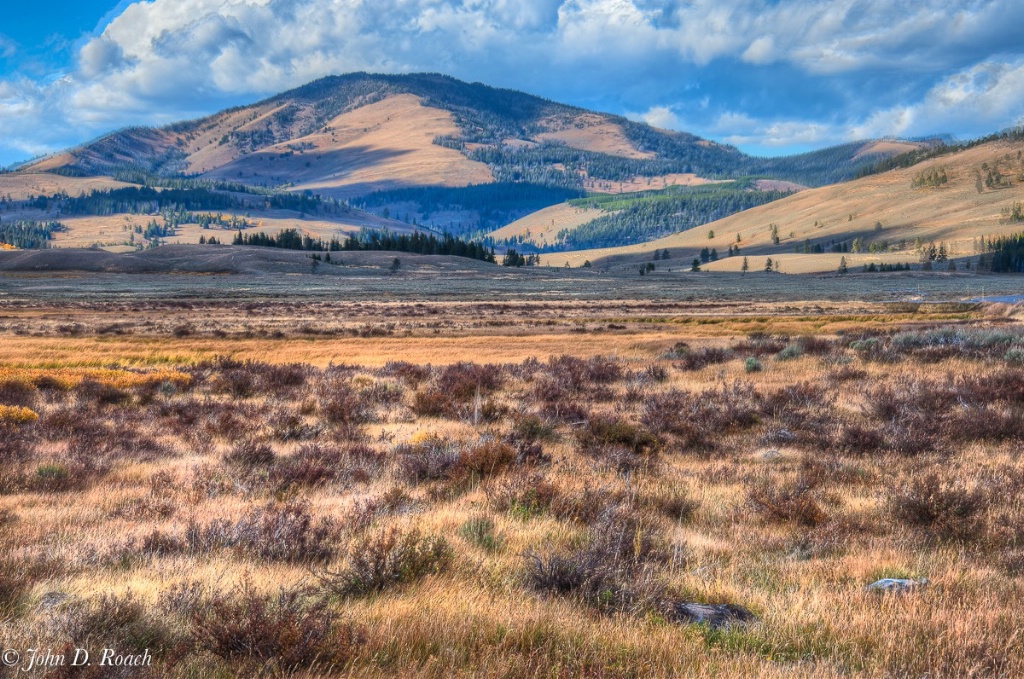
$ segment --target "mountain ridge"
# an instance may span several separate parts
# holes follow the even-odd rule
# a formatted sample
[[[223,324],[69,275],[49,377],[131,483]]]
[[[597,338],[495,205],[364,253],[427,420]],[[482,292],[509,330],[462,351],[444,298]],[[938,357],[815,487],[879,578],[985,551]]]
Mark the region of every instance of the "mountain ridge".
[[[520,91],[464,82],[440,73],[375,74],[360,72],[326,77],[251,104],[230,108],[198,119],[178,122],[160,128],[130,127],[57,155],[21,167],[25,171],[45,171],[94,176],[133,170],[165,176],[187,175],[237,179],[267,186],[292,184],[288,172],[254,172],[252,162],[270,163],[300,153],[311,181],[299,182],[321,190],[353,195],[383,188],[424,185],[424,179],[395,173],[392,185],[364,181],[355,191],[340,190],[351,183],[336,174],[337,166],[361,168],[376,160],[355,155],[351,148],[381,149],[371,125],[344,127],[354,112],[402,96],[416,97],[421,108],[432,111],[410,129],[430,140],[405,151],[426,157],[439,154],[433,146],[458,152],[436,162],[455,168],[443,185],[466,185],[487,180],[583,186],[584,180],[631,181],[638,177],[659,177],[677,173],[718,179],[755,174],[815,186],[851,177],[874,161],[893,153],[863,154],[864,141],[782,158],[758,158],[741,153],[738,149],[685,132],[659,129],[615,114],[592,111]],[[316,170],[325,155],[335,153],[336,164]],[[402,115],[422,114],[406,100]],[[397,122],[385,117],[380,124]],[[480,163],[491,171],[488,178]]]

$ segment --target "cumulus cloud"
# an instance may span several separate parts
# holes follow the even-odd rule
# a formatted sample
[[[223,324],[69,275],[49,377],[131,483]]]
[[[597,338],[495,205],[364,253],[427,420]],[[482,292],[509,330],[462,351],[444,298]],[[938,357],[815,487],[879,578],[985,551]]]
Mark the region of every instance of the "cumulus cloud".
[[[934,130],[958,130],[962,129],[995,131],[1011,125],[1024,123],[1024,58],[1011,62],[987,61],[948,76],[931,89],[922,100],[906,106],[899,106],[875,112],[861,124],[851,126],[850,135],[862,138],[891,135],[922,135]]]
[[[14,152],[63,146],[120,125],[164,123],[275,93],[328,74],[362,70],[380,72],[437,71],[614,111],[648,111],[639,117],[662,126],[679,128],[684,118],[705,130],[720,130],[723,114],[740,113],[758,121],[753,127],[718,133],[784,147],[791,138],[807,143],[877,130],[919,130],[922,125],[982,120],[997,127],[1011,122],[1020,103],[1019,26],[1024,24],[1024,3],[1014,0],[922,0],[911,4],[877,0],[375,0],[153,0],[121,4],[102,30],[79,46],[74,63],[63,76],[35,82],[0,81],[0,163]],[[812,127],[800,129],[802,117],[788,113],[781,92],[811,109]],[[0,56],[15,49],[0,37]]]
[[[665,106],[657,106],[649,108],[645,113],[639,114],[626,114],[630,119],[641,121],[652,126],[664,129],[678,130],[682,129],[682,122],[678,115],[669,107]]]

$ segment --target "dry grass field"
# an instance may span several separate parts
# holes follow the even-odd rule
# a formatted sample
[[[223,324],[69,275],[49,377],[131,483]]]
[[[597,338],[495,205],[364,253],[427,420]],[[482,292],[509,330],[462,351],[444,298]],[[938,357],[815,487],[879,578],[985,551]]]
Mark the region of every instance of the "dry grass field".
[[[390,300],[297,293],[294,297],[186,298],[150,288],[56,301],[4,278],[0,328],[0,636],[8,647],[151,655],[150,668],[80,667],[74,676],[495,676],[1013,677],[1024,674],[1024,639],[1018,603],[1024,595],[1024,462],[1024,337],[1015,306],[794,301],[629,298],[453,299],[408,293]],[[871,592],[865,587],[884,576],[912,580],[907,591]]]

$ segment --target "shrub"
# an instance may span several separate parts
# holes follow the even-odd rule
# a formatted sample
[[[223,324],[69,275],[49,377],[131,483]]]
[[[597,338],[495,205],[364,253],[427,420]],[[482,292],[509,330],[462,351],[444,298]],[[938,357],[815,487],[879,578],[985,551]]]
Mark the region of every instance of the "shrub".
[[[693,499],[679,487],[672,487],[664,492],[645,495],[645,504],[655,509],[667,518],[677,521],[685,522],[691,519],[701,504]]]
[[[610,445],[622,447],[635,454],[643,455],[655,452],[659,446],[659,442],[656,436],[648,430],[628,423],[621,419],[610,416],[593,416],[588,421],[586,427],[577,434],[577,441],[584,452],[591,451],[602,446]]]
[[[63,492],[75,489],[81,488],[85,479],[83,475],[77,477],[67,465],[60,463],[44,463],[37,466],[32,483],[33,489],[42,492]]]
[[[372,498],[357,501],[347,518],[347,523],[352,531],[361,531],[372,525],[378,518],[414,507],[415,501],[401,488],[396,486]]]
[[[355,654],[360,644],[360,637],[351,626],[340,623],[325,600],[311,596],[307,591],[282,589],[275,595],[259,593],[247,576],[241,583],[228,592],[217,594],[192,610],[191,619],[192,633],[199,647],[246,673],[263,676],[276,676],[293,673],[304,668],[329,669],[345,663]]]
[[[318,402],[321,416],[329,423],[339,429],[348,436],[354,436],[359,425],[369,422],[373,417],[373,410],[364,403],[359,392],[354,388],[350,382],[338,380],[323,388],[319,393]]]
[[[285,364],[281,365],[269,364],[258,364],[258,383],[261,392],[272,394],[279,397],[292,395],[307,382],[310,371],[310,366],[299,364]]]
[[[802,353],[813,355],[825,355],[831,353],[835,348],[835,343],[831,340],[822,337],[811,335],[798,337],[796,345]]]
[[[131,394],[109,383],[85,379],[76,388],[76,392],[81,400],[87,402],[91,401],[101,406],[112,405],[126,405],[131,402]]]
[[[470,447],[463,449],[458,458],[457,469],[461,474],[469,474],[477,478],[483,478],[499,472],[515,462],[517,458],[517,450],[510,445],[497,439],[490,438]]]
[[[251,439],[238,442],[224,458],[225,462],[244,468],[266,467],[272,464],[275,460],[276,456],[272,447],[267,443]]]
[[[524,414],[515,418],[513,426],[513,434],[517,440],[530,441],[540,440],[543,441],[553,441],[558,438],[557,429],[553,424],[535,415],[528,414]]]
[[[456,442],[432,435],[420,442],[398,446],[396,450],[400,472],[403,478],[413,483],[449,479],[454,476],[454,471],[459,462],[461,452]]]
[[[505,512],[514,517],[525,520],[541,514],[546,511],[560,494],[558,488],[541,474],[514,474],[494,482],[487,483],[484,488],[489,506],[500,512]]]
[[[34,446],[35,437],[29,435],[24,428],[16,426],[0,426],[0,464],[25,461],[31,457]]]
[[[130,591],[122,596],[105,594],[94,600],[67,608],[58,619],[57,624],[63,634],[70,638],[77,647],[86,647],[92,645],[116,648],[119,652],[142,653],[148,650],[154,655],[159,655],[171,644],[170,632],[165,625],[150,616],[141,602]]]
[[[744,353],[757,357],[762,357],[776,354],[780,351],[785,348],[788,338],[778,338],[762,333],[750,333],[746,340],[732,344],[730,348],[735,353],[741,354]]]
[[[462,362],[447,366],[426,389],[415,393],[412,409],[418,416],[460,418],[468,416],[472,409],[471,405],[478,395],[482,397],[500,386],[503,370],[498,366]]]
[[[487,551],[494,551],[500,546],[501,540],[495,533],[495,525],[492,519],[486,516],[482,515],[470,518],[462,524],[459,530],[459,535],[468,542],[478,547]]]
[[[719,390],[709,389],[698,394],[674,390],[654,395],[645,403],[641,413],[641,422],[656,434],[671,434],[683,449],[713,450],[719,437],[731,430],[748,428],[759,421],[762,408],[762,398],[751,385],[737,382],[731,385],[723,385]]]
[[[343,596],[360,596],[382,591],[391,587],[412,582],[428,575],[445,572],[450,566],[452,559],[452,550],[444,538],[437,536],[422,536],[417,528],[404,533],[394,526],[357,540],[351,549],[345,569],[336,573],[325,571],[319,575],[321,580],[331,591]]]
[[[598,356],[587,359],[581,359],[567,354],[549,359],[546,370],[550,378],[557,383],[572,391],[577,391],[589,385],[598,384],[610,384],[622,378],[622,369],[619,363],[613,359]]]
[[[233,542],[248,553],[263,559],[293,563],[328,562],[334,555],[334,542],[338,534],[331,519],[316,520],[311,514],[307,505],[301,502],[293,501],[282,504],[268,504],[249,513],[234,527]]]
[[[20,406],[26,408],[34,405],[36,397],[36,386],[30,381],[26,379],[7,379],[0,381],[0,404],[6,404],[6,406]],[[5,406],[0,406],[1,410]]]
[[[430,373],[430,367],[418,365],[403,361],[388,361],[379,373],[383,376],[400,378],[410,387],[414,389],[418,387],[420,383],[429,377]]]
[[[786,361],[796,359],[803,355],[804,351],[800,345],[796,344],[790,344],[777,353],[775,357],[776,361]]]
[[[605,612],[635,613],[659,610],[666,598],[665,588],[655,580],[649,564],[662,558],[656,535],[629,513],[612,511],[592,529],[590,543],[583,547],[565,552],[541,554],[531,551],[525,554],[526,566],[525,577],[532,589],[546,594],[571,597]]]
[[[359,483],[366,483],[379,473],[384,463],[382,454],[361,444],[353,444],[344,447],[332,444],[314,442],[301,445],[292,455],[279,457],[270,471],[270,479],[280,487],[297,486],[320,486],[339,480],[348,480]]]
[[[686,351],[679,357],[679,361],[676,365],[678,368],[689,371],[697,371],[709,365],[719,364],[727,362],[733,358],[732,349],[710,347],[695,351]]]
[[[745,361],[744,365],[746,373],[752,373],[759,372],[763,370],[763,366],[757,358],[753,357],[748,357]]]
[[[287,408],[274,409],[267,419],[267,422],[274,438],[280,441],[299,441],[313,439],[323,432],[324,427],[318,423],[308,423],[299,413]]]
[[[969,540],[977,537],[980,531],[983,511],[988,507],[988,499],[981,489],[968,487],[963,481],[943,478],[938,471],[933,470],[926,473],[916,475],[889,495],[888,502],[890,510],[895,519],[907,525],[924,529],[934,537],[943,540]]]
[[[323,563],[333,558],[338,531],[331,519],[314,519],[305,503],[298,501],[290,501],[279,504],[272,503],[253,509],[235,524],[223,520],[215,521],[203,526],[193,522],[186,529],[185,542],[193,553],[207,552],[214,549],[228,547],[236,549],[243,554],[261,559],[291,563]]]
[[[789,484],[774,483],[766,474],[754,481],[747,493],[748,500],[755,509],[774,519],[784,521],[792,521],[805,526],[817,526],[827,521],[827,515],[819,504],[811,485],[802,477]]]
[[[36,422],[39,418],[38,414],[28,407],[0,405],[0,428],[4,425],[22,425]]]
[[[842,428],[835,445],[838,451],[852,455],[868,455],[876,452],[884,446],[885,442],[884,432],[857,424],[850,424]]]
[[[621,505],[627,500],[623,491],[606,487],[595,487],[589,481],[576,488],[568,491],[563,491],[553,498],[550,504],[549,510],[552,515],[561,520],[587,525],[596,523],[609,512]]]

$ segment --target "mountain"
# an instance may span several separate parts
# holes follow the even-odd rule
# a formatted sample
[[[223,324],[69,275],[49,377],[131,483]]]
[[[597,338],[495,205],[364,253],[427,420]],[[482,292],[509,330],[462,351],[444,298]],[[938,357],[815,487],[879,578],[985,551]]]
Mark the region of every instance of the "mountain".
[[[131,128],[110,134],[94,142],[21,168],[26,171],[43,171],[92,176],[137,173],[165,176],[184,175],[311,191],[344,199],[380,190],[425,186],[457,187],[493,182],[524,182],[586,190],[614,191],[641,179],[665,178],[668,183],[683,183],[686,177],[723,178],[760,175],[816,186],[849,179],[879,159],[906,149],[907,144],[892,148],[874,143],[855,143],[786,158],[753,158],[732,147],[684,133],[659,129],[614,115],[589,111],[512,90],[467,83],[439,74],[383,75],[358,73],[324,78],[257,103],[159,129]]]
[[[129,128],[82,146],[29,164],[0,179],[0,194],[10,184],[53,185],[44,177],[62,176],[62,197],[18,206],[20,219],[45,220],[73,216],[67,232],[56,232],[54,242],[133,248],[161,241],[120,237],[126,227],[143,236],[150,231],[138,224],[113,224],[107,216],[114,213],[161,214],[180,242],[193,242],[203,233],[188,226],[199,210],[224,209],[253,216],[244,228],[297,228],[322,239],[367,228],[445,232],[504,245],[527,243],[536,250],[567,249],[641,242],[778,199],[795,190],[849,180],[906,151],[927,151],[929,143],[885,140],[852,143],[795,156],[776,158],[752,158],[731,146],[514,91],[432,74],[386,75],[355,73],[328,77],[256,103],[160,128]],[[531,226],[504,228],[539,211],[596,194],[639,196],[604,202],[594,224],[574,219],[563,229],[554,218],[536,240]],[[174,205],[122,191],[85,203],[69,198],[100,183],[113,187],[142,186],[193,192]],[[267,197],[281,193],[318,199],[315,203]]]

